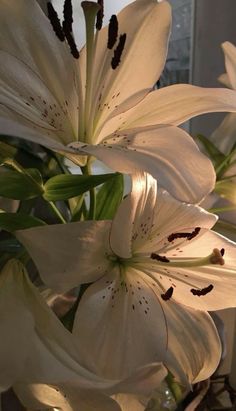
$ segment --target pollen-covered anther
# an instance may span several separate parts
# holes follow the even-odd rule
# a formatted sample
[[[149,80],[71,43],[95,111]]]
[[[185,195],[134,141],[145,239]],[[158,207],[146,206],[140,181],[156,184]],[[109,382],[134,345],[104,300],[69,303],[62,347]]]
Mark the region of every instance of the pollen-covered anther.
[[[114,46],[117,40],[118,34],[118,21],[116,15],[112,15],[109,22],[108,31],[108,39],[107,48],[111,50]]]
[[[155,253],[151,253],[150,257],[152,257],[150,258],[157,261],[169,263],[170,261],[167,257],[163,256],[159,256],[161,255]]]
[[[97,14],[96,28],[97,30],[101,30],[103,24],[104,10],[104,4],[103,0],[97,0],[98,5],[101,7]]]
[[[56,11],[55,10],[51,2],[47,2],[48,17],[55,33],[57,37],[58,37],[60,41],[64,41],[65,37],[61,24]]]
[[[166,301],[170,300],[173,294],[174,289],[175,288],[171,287],[163,294],[161,294],[161,298],[165,301]]]
[[[121,57],[124,50],[125,45],[126,41],[126,37],[127,37],[125,33],[121,35],[120,34],[119,42],[115,50],[114,51],[114,55],[111,62],[111,66],[114,71],[119,65],[121,61]]]
[[[224,249],[220,250],[216,248],[214,248],[212,253],[210,257],[210,261],[212,264],[216,264],[223,265],[225,264],[225,261],[223,257],[224,251]]]

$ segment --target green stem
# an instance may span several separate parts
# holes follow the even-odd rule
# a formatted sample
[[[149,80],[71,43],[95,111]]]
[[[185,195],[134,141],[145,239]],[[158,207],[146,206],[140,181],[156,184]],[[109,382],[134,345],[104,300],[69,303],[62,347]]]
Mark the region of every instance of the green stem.
[[[96,191],[95,187],[94,187],[89,190],[90,198],[90,203],[88,216],[88,220],[95,220],[96,212]],[[91,175],[91,167],[89,163],[89,161],[86,166],[82,167],[81,168],[83,174],[86,175]]]
[[[50,206],[55,215],[58,217],[61,222],[61,223],[66,224],[66,221],[56,206],[52,201],[49,201],[48,203]]]

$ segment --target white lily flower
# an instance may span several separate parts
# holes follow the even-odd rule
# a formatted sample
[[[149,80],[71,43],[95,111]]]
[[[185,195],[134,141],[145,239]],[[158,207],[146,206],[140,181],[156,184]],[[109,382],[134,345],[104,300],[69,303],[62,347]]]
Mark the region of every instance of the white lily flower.
[[[76,316],[73,331],[77,338],[84,362],[89,368],[108,377],[119,375],[123,377],[136,367],[156,359],[163,360],[175,375],[192,382],[207,378],[217,366],[220,356],[220,343],[213,323],[206,311],[236,306],[236,251],[235,244],[211,230],[218,217],[197,206],[180,203],[163,190],[157,194],[156,181],[150,176],[137,176],[134,180],[132,193],[121,203],[113,222],[105,221],[90,221],[34,228],[16,232],[18,239],[23,243],[35,262],[43,280],[51,288],[64,292],[78,284],[92,282],[81,299]],[[112,355],[115,345],[116,356]]]
[[[119,411],[120,407],[110,396],[119,393],[150,393],[165,377],[166,371],[161,364],[151,364],[142,369],[137,370],[124,381],[104,379],[83,368],[78,361],[78,350],[74,338],[63,326],[58,319],[46,304],[43,299],[29,280],[22,264],[16,260],[11,260],[4,267],[0,276],[0,321],[1,333],[0,356],[0,392],[13,386],[23,404],[33,410],[44,409],[50,407],[58,408],[63,411],[74,411],[78,407],[87,411],[93,411],[99,407],[105,410]]]
[[[21,137],[65,153],[76,161],[87,161],[87,155],[95,156],[113,169],[126,173],[132,173],[138,170],[146,170],[154,176],[177,198],[191,202],[197,202],[213,189],[215,181],[214,170],[209,160],[202,154],[186,132],[175,127],[193,116],[212,111],[236,111],[236,96],[232,91],[224,89],[208,89],[186,85],[176,85],[153,91],[153,86],[160,76],[165,61],[171,20],[170,5],[165,1],[158,3],[154,0],[137,0],[125,7],[118,15],[118,19],[113,15],[110,25],[94,33],[94,24],[99,7],[97,3],[86,1],[82,3],[86,19],[87,29],[87,48],[83,48],[79,55],[72,33],[70,1],[65,2],[65,18],[62,30],[52,6],[49,6],[52,25],[36,1],[16,0],[12,2],[2,0],[0,4],[0,82],[1,96],[0,101],[1,133]],[[66,37],[71,49],[72,56],[67,45],[57,38],[53,28],[62,41]]]

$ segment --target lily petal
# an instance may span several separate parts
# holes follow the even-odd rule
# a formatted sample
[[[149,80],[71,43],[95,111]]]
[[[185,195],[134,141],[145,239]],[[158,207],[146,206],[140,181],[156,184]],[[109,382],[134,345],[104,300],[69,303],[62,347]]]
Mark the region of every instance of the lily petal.
[[[1,307],[0,313],[1,319],[1,331],[2,339],[0,349],[1,364],[0,377],[0,383],[1,389],[6,389],[10,385],[20,382],[24,384],[38,382],[56,384],[67,380],[73,382],[82,388],[93,388],[96,381],[102,381],[94,375],[80,366],[77,360],[77,353],[72,336],[63,326],[41,297],[35,288],[30,282],[27,277],[26,271],[20,262],[16,260],[10,260],[5,266],[1,273],[0,282],[0,289],[1,297],[0,301]],[[18,338],[11,341],[12,337]],[[20,333],[18,327],[22,327]],[[18,330],[19,334],[18,337],[16,335]]]
[[[182,382],[193,383],[209,378],[217,368],[221,357],[221,343],[215,326],[213,321],[208,313],[190,309],[170,301],[161,303],[165,314],[168,330],[168,351],[166,364],[172,373]]]
[[[101,131],[99,138],[119,130],[129,129],[137,127],[144,128],[148,126],[152,126],[158,124],[165,124],[180,125],[189,119],[204,113],[217,112],[236,112],[236,93],[232,90],[216,88],[204,88],[186,84],[179,84],[166,87],[149,93],[144,99],[131,109],[110,120]]]
[[[133,248],[137,247],[137,243],[140,241],[139,234],[141,231],[142,242],[147,238],[152,225],[153,215],[156,199],[156,180],[151,177],[153,176],[146,174],[138,174],[138,173],[132,176],[132,192],[122,201],[112,222],[110,238],[110,244],[114,253],[124,258],[128,258],[132,256],[131,247]]]
[[[18,384],[14,386],[14,390],[16,393],[22,404],[31,410],[51,410],[58,409],[61,411],[75,411],[79,408],[85,411],[95,411],[98,407],[105,411],[120,411],[121,409],[116,401],[104,394],[91,390],[81,390],[74,386],[71,387],[65,384],[63,387],[58,386],[54,387],[50,385],[40,384],[36,384],[26,385]]]
[[[124,281],[118,267],[105,276],[87,288],[80,302],[74,322],[73,333],[77,341],[82,363],[99,375],[110,378],[125,378],[137,368],[152,362],[164,361],[167,341],[167,334],[164,316],[160,305],[153,292],[136,270],[129,269],[125,272]],[[116,351],[114,355],[114,347],[116,347]]]
[[[235,293],[236,281],[235,267],[236,263],[236,247],[234,243],[217,233],[213,232],[206,232],[195,241],[189,241],[182,249],[180,246],[178,251],[173,250],[165,255],[170,258],[182,251],[181,256],[190,258],[195,257],[204,257],[211,254],[213,249],[224,250],[225,265],[211,264],[195,267],[180,267],[176,268],[172,267],[165,267],[168,271],[168,277],[163,278],[162,284],[169,288],[169,278],[175,286],[174,289],[173,298],[180,303],[193,308],[208,311],[213,311],[236,306],[236,297]],[[197,290],[205,290],[207,291],[199,294]]]
[[[34,261],[45,284],[54,290],[61,292],[65,292],[83,283],[94,281],[103,276],[109,268],[110,263],[106,256],[106,252],[109,251],[109,238],[110,222],[106,221],[93,222],[88,221],[84,222],[78,222],[61,225],[61,224],[42,227],[38,227],[17,231],[16,236],[27,249]]]
[[[102,112],[98,114],[98,118],[96,124],[96,130],[104,122],[111,112],[117,109],[121,103],[125,102],[129,97],[138,93],[144,89],[151,89],[159,78],[164,66],[167,52],[167,46],[169,37],[171,20],[171,10],[168,2],[164,1],[161,3],[151,0],[140,0],[130,4],[121,11],[118,15],[119,34],[127,34],[127,37],[124,50],[121,57],[121,63],[116,69],[112,69],[111,62],[117,43],[112,50],[107,50],[108,28],[106,27],[100,31],[98,38],[93,76],[93,81],[94,85],[99,87],[94,89],[95,99],[99,99],[103,108]],[[84,70],[83,52],[85,55],[86,49],[82,50],[80,62],[82,73]],[[148,60],[149,64],[145,64]]]
[[[133,246],[135,251],[150,253],[153,252],[157,252],[166,253],[171,250],[174,254],[178,247],[190,242],[185,238],[176,239],[174,242],[168,241],[167,237],[176,232],[192,232],[197,227],[201,227],[201,229],[197,235],[198,236],[192,238],[191,242],[193,242],[201,235],[207,231],[204,229],[211,229],[217,221],[218,217],[199,206],[180,202],[175,199],[165,190],[159,189],[154,210],[153,225],[149,233],[147,240],[142,242],[138,247]],[[177,250],[177,254],[179,254],[179,250]]]
[[[137,129],[115,134],[98,146],[76,143],[69,145],[79,153],[85,153],[93,155],[110,167],[123,173],[133,173],[141,171],[146,171],[161,182],[162,185],[175,197],[184,201],[192,203],[197,203],[208,193],[213,190],[215,183],[215,174],[214,169],[210,160],[200,152],[197,146],[185,131],[177,127],[164,125],[146,129],[141,132]]]
[[[0,50],[0,90],[1,94],[0,101],[0,114],[2,118],[7,110],[8,117],[12,115],[14,119],[18,119],[19,123],[31,127],[32,131],[39,130],[44,134],[51,137],[51,134],[55,134],[57,139],[67,144],[76,138],[78,125],[77,122],[76,97],[74,97],[72,107],[69,115],[67,105],[70,103],[60,102],[50,91],[45,83],[45,79],[41,79],[36,72],[22,61],[7,52]]]
[[[228,77],[230,81],[231,87],[232,88],[235,90],[236,90],[236,47],[231,43],[227,41],[222,44],[222,48],[224,53],[225,59],[225,64]]]
[[[75,67],[74,62],[65,44],[61,43],[56,36],[48,19],[41,9],[37,1],[32,1],[22,0],[11,2],[6,0],[2,0],[0,6],[0,23],[1,27],[0,42],[0,49],[9,54],[29,68],[43,81],[48,89],[61,105],[67,100],[70,113],[73,109],[73,96],[75,96],[73,89],[74,85],[73,83]],[[11,67],[7,66],[6,71],[9,71],[14,75]],[[3,60],[0,65],[4,64]],[[14,34],[12,29],[14,26]]]

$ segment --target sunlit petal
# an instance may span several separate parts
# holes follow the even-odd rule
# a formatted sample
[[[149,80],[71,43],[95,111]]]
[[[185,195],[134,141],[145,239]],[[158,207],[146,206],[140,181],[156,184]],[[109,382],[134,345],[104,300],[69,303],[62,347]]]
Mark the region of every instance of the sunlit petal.
[[[33,259],[45,284],[54,289],[61,292],[65,292],[82,283],[87,283],[98,279],[105,274],[110,264],[106,256],[106,252],[109,251],[109,238],[110,222],[107,221],[93,222],[86,221],[67,224],[52,225],[41,227],[37,227],[25,230],[17,231],[16,236],[26,248]]]
[[[101,144],[96,146],[79,144],[70,145],[82,153],[92,154],[110,167],[124,173],[133,173],[141,171],[145,171],[152,175],[176,198],[192,203],[198,202],[215,187],[215,174],[214,169],[210,160],[200,152],[197,146],[185,131],[179,128],[172,126],[158,126],[141,132],[137,129],[115,134]]]
[[[151,229],[156,198],[156,181],[150,175],[137,173],[132,178],[132,193],[127,196],[118,208],[116,215],[112,222],[110,241],[111,247],[114,252],[122,257],[127,258],[131,256],[131,247],[135,248],[139,242],[143,243],[148,236],[149,229]]]
[[[163,302],[163,309],[165,314],[168,330],[168,352],[166,364],[173,374],[182,382],[194,383],[198,381],[204,380],[210,377],[216,369],[219,363],[221,355],[221,345],[217,331],[213,321],[208,313],[188,309],[183,306],[175,304],[171,301]]]
[[[221,89],[205,88],[184,84],[179,84],[167,87],[151,92],[139,103],[134,107],[107,122],[101,132],[100,138],[118,130],[124,130],[137,127],[141,128],[158,124],[167,124],[178,125],[183,123],[187,120],[201,114],[212,112],[236,112],[236,94],[233,90]]]
[[[160,304],[149,286],[138,272],[131,269],[124,272],[123,277],[118,268],[112,271],[106,276],[89,287],[84,294],[78,308],[75,319],[73,333],[77,340],[82,363],[95,372],[108,378],[125,378],[135,369],[151,362],[162,360],[165,355],[167,340],[167,333],[165,321]]]

